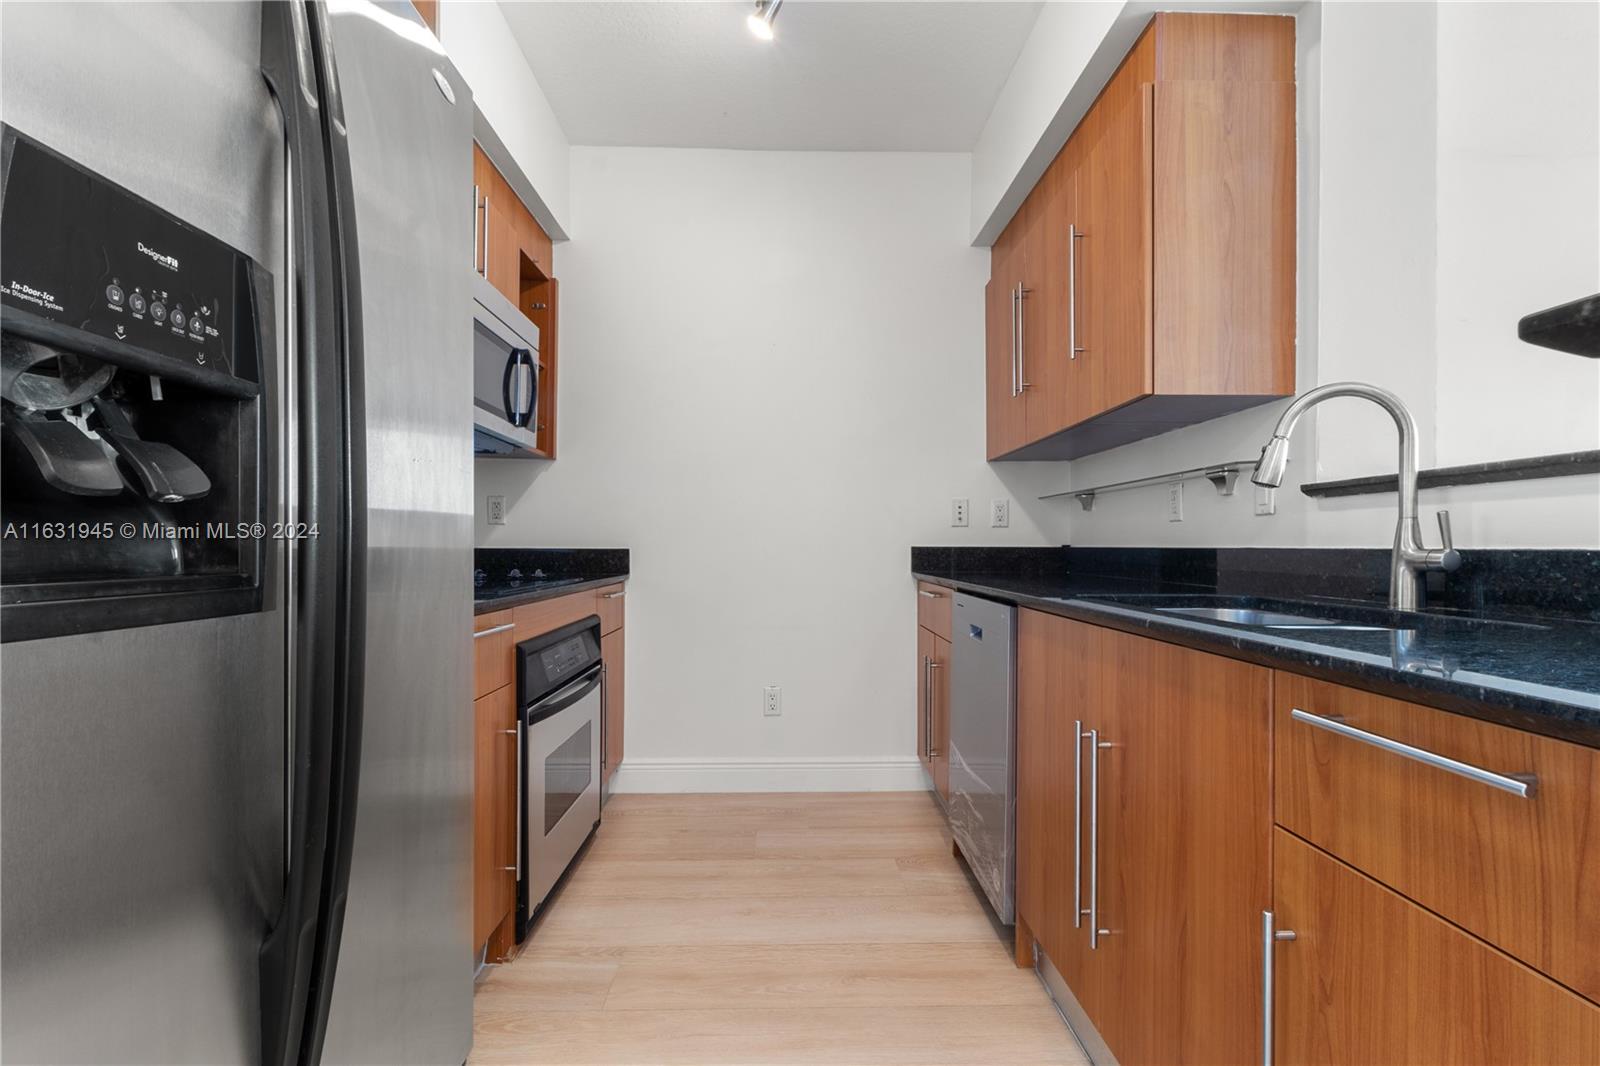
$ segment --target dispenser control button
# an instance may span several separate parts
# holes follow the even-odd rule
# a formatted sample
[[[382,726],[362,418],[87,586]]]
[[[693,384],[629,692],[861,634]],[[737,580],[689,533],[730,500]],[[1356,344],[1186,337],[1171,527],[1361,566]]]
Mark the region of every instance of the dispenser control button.
[[[120,306],[123,304],[125,296],[123,289],[114,283],[107,285],[105,292],[106,298],[110,304]]]
[[[145,312],[147,304],[146,299],[140,292],[134,292],[128,296],[128,306],[134,313],[141,314]]]
[[[167,309],[165,304],[160,301],[156,301],[150,305],[150,313],[153,320],[159,324],[165,322],[167,315]]]
[[[188,325],[190,332],[197,336],[201,335],[203,331],[203,324],[200,315],[197,313],[191,315]]]
[[[187,320],[185,312],[180,308],[176,308],[171,311],[170,319],[172,326],[177,329],[182,329],[185,325]]]

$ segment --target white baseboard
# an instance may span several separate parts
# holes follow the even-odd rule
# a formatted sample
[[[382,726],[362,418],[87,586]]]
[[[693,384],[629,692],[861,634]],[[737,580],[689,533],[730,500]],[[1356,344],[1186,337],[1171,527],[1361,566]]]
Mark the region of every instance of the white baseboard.
[[[613,793],[873,791],[922,791],[929,787],[920,762],[915,756],[890,758],[836,759],[671,759],[627,758],[617,769],[610,786]]]

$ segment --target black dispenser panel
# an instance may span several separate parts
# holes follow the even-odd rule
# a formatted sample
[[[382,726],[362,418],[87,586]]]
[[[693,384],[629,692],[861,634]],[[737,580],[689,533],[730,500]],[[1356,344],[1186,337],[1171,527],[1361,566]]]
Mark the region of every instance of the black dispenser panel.
[[[7,126],[0,131],[0,488],[0,640],[14,641],[262,610],[264,565],[275,512],[268,475],[275,453],[264,383],[274,349],[271,275],[248,256]]]
[[[28,209],[6,211],[0,227],[0,299],[8,310],[20,310],[112,340],[143,348],[182,363],[234,372],[235,264],[239,253],[193,227],[24,138],[7,137],[5,200],[26,203]]]

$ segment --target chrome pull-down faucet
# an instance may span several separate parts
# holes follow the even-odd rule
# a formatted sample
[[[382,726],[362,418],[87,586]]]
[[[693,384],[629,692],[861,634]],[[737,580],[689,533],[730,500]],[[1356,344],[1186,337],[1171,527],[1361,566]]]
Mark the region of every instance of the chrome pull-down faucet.
[[[1444,547],[1430,550],[1423,545],[1417,513],[1417,472],[1419,457],[1415,420],[1398,396],[1384,389],[1360,382],[1337,382],[1313,388],[1296,398],[1284,411],[1263,450],[1250,479],[1258,485],[1275,489],[1281,485],[1289,457],[1289,437],[1301,416],[1312,407],[1328,399],[1347,396],[1369,400],[1387,411],[1396,424],[1399,438],[1398,502],[1399,510],[1391,557],[1389,603],[1391,609],[1413,611],[1421,609],[1426,571],[1455,571],[1461,564],[1461,556],[1453,547],[1448,511],[1437,513]]]

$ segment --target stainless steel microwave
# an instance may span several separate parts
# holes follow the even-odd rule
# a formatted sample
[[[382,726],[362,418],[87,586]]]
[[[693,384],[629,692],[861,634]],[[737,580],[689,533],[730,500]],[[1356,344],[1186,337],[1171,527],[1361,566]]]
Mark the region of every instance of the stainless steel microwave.
[[[474,455],[537,458],[538,396],[543,374],[539,351],[539,328],[516,308],[514,304],[484,278],[474,272],[473,379]]]

